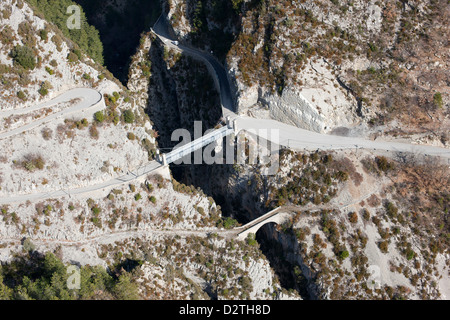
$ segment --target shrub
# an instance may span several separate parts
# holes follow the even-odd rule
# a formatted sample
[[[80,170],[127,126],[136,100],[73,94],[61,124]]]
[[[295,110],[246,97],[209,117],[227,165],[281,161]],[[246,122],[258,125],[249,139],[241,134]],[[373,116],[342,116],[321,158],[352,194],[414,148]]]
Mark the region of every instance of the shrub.
[[[94,215],[98,215],[101,211],[101,208],[100,208],[96,206],[95,206],[91,209]]]
[[[247,237],[247,244],[251,246],[257,246],[258,242],[256,240],[256,235],[253,233],[249,233]]]
[[[49,90],[53,88],[51,84],[49,83],[51,82],[45,81],[42,85],[38,92],[39,92],[41,96],[46,96],[48,94]]]
[[[443,108],[443,103],[442,94],[440,92],[436,92],[438,93],[435,93],[433,97],[433,101],[436,107],[441,108]]]
[[[67,57],[68,61],[71,62],[75,62],[79,60],[78,56],[73,52],[70,52]]]
[[[388,241],[383,241],[379,243],[378,242],[379,249],[380,247],[381,252],[386,253],[388,252]]]
[[[150,196],[149,199],[149,201],[153,203],[154,204],[156,204],[156,198],[154,196]]]
[[[95,139],[98,139],[99,137],[99,132],[96,126],[95,125],[91,125],[91,126],[89,130],[90,136]]]
[[[94,116],[95,121],[100,122],[98,123],[102,123],[104,121],[105,117],[104,113],[102,112],[104,111],[99,111],[95,113]]]
[[[39,33],[41,40],[46,41],[48,40],[48,31],[44,29],[41,29]]]
[[[28,47],[24,46],[16,46],[11,52],[11,57],[13,58],[14,62],[15,63],[21,66],[25,69],[27,70],[31,70],[35,69],[36,65],[36,57],[32,49]]]
[[[346,250],[344,250],[340,252],[339,258],[342,260],[347,259],[345,258],[349,257],[349,252]]]
[[[24,159],[21,163],[22,167],[29,171],[33,171],[36,169],[41,170],[44,168],[45,162],[41,155],[29,154],[24,157]]]
[[[223,227],[226,229],[232,229],[237,226],[239,224],[237,220],[230,217],[227,217],[223,222]]]
[[[134,198],[135,198],[136,201],[140,200],[142,197],[140,193],[136,194]]]
[[[44,130],[43,128],[41,132],[42,134],[42,138],[43,136],[44,140],[50,140],[52,137],[52,130],[48,128],[44,128]]]
[[[46,96],[48,94],[48,90],[44,88],[40,88],[39,91],[38,91],[41,96]]]
[[[26,100],[26,96],[24,92],[22,91],[20,91],[17,93],[17,97],[22,100]]]
[[[388,202],[386,205],[386,213],[391,219],[396,218],[398,213],[398,209],[392,202]]]
[[[415,252],[411,249],[407,249],[406,252],[407,261],[408,260],[412,260],[415,256]]]
[[[127,138],[130,140],[135,140],[136,138],[135,134],[131,132],[127,133]]]
[[[124,120],[125,122],[130,124],[134,122],[135,120],[135,116],[133,112],[131,111],[133,110],[125,110],[123,114]]]
[[[47,72],[48,73],[51,75],[55,74],[54,73],[54,72],[51,68],[47,66],[46,68],[45,66],[45,69]]]
[[[357,223],[358,219],[357,213],[355,212],[351,212],[350,214],[349,212],[348,218],[349,216],[349,221],[352,223]]]
[[[28,251],[33,251],[35,250],[35,246],[32,241],[28,238],[26,238],[23,242],[23,247],[25,251],[30,252]]]

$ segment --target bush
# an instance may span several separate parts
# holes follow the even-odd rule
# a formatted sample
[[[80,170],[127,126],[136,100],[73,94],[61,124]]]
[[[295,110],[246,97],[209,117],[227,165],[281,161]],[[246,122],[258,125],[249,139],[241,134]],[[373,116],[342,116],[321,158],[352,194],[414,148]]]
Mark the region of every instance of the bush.
[[[24,92],[22,91],[20,91],[17,93],[17,97],[22,100],[26,100],[26,96]]]
[[[45,69],[47,72],[48,73],[51,75],[55,74],[54,73],[54,69],[53,71],[50,67],[47,67],[49,66],[45,67]]]
[[[253,233],[249,233],[247,237],[247,244],[251,246],[257,246],[258,242],[256,240],[256,235]]]
[[[408,248],[406,251],[406,254],[407,260],[411,260],[415,257],[415,253],[412,249]]]
[[[357,223],[358,219],[357,213],[355,212],[351,212],[350,214],[349,212],[348,218],[349,216],[349,221],[354,224],[355,223]]]
[[[436,92],[438,93],[435,93],[433,97],[433,101],[436,107],[441,108],[443,108],[443,101],[442,96],[440,92]]]
[[[68,61],[71,62],[75,62],[79,60],[78,56],[75,53],[71,52],[70,52],[67,57]]]
[[[339,258],[342,260],[347,259],[345,258],[349,257],[349,252],[346,250],[344,250],[340,252]]]
[[[98,123],[102,123],[104,121],[105,117],[104,113],[102,112],[104,111],[99,111],[95,113],[94,116],[95,121],[100,122]]]
[[[47,141],[51,139],[52,137],[52,130],[48,128],[44,128],[44,130],[43,128],[41,132],[42,134],[42,138],[43,136],[44,140],[48,140]]]
[[[91,125],[90,129],[89,130],[90,136],[95,139],[98,139],[99,137],[99,133],[97,127],[95,125]]]
[[[100,214],[101,210],[102,209],[96,206],[95,206],[91,209],[94,215],[96,215]]]
[[[134,113],[130,110],[125,110],[123,114],[124,120],[125,122],[130,124],[134,122],[135,121],[135,117]]]
[[[29,70],[34,70],[36,66],[36,57],[32,49],[28,47],[24,46],[16,46],[11,52],[10,56],[13,58],[14,62],[15,63],[23,67],[24,69]]]
[[[232,229],[237,226],[239,225],[238,221],[230,217],[227,217],[223,222],[223,227],[226,229]]]
[[[44,168],[45,162],[41,155],[29,154],[24,157],[24,159],[21,163],[22,167],[29,171],[33,171],[36,169],[41,170]]]
[[[41,96],[46,96],[48,94],[48,90],[44,88],[40,88],[42,89],[38,89],[40,90],[38,91]]]
[[[136,138],[135,134],[131,132],[127,133],[127,138],[130,140],[135,140]]]
[[[376,157],[376,159],[375,160],[377,165],[380,170],[386,173],[388,171],[392,169],[393,169],[393,163],[389,162],[386,157],[382,156],[380,157]]]
[[[46,41],[48,40],[48,31],[44,29],[41,29],[39,33],[41,40]]]
[[[50,82],[46,81],[42,84],[42,85],[38,92],[42,95],[40,96],[46,96],[48,94],[49,90],[53,88]]]
[[[381,252],[386,253],[388,252],[388,241],[383,241],[378,244],[378,245],[381,251]]]

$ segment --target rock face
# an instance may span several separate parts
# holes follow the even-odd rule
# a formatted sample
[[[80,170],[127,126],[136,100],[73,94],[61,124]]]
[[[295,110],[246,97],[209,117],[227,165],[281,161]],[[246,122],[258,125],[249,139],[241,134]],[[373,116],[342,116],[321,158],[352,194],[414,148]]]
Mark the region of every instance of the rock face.
[[[9,203],[0,207],[0,259],[2,263],[11,262],[14,253],[22,251],[25,242],[39,252],[54,251],[65,263],[109,266],[125,259],[141,259],[143,266],[135,277],[141,286],[142,297],[158,299],[163,297],[169,287],[173,287],[170,298],[176,299],[187,298],[249,298],[253,299],[298,298],[295,293],[290,294],[282,290],[268,261],[255,246],[216,235],[223,232],[221,210],[214,200],[196,188],[176,183],[167,167],[144,178],[117,187],[92,191],[88,196],[72,196],[21,203]],[[36,52],[43,64],[25,74],[32,79],[27,85],[17,81],[2,89],[1,108],[21,111],[41,100],[47,101],[71,87],[89,87],[99,90],[104,97],[102,101],[104,120],[95,120],[92,113],[70,114],[69,119],[58,118],[21,135],[1,140],[3,154],[0,159],[0,197],[6,198],[13,194],[43,192],[93,185],[123,174],[149,161],[157,136],[149,119],[143,111],[151,103],[161,129],[177,128],[181,125],[191,128],[194,120],[205,119],[211,127],[216,124],[220,108],[217,92],[206,68],[201,64],[170,52],[165,56],[164,47],[154,44],[148,34],[143,37],[141,44],[132,60],[127,91],[114,79],[98,77],[106,72],[83,55],[80,60],[69,62],[66,56],[71,52],[70,43],[62,37],[59,51],[53,42],[36,38]],[[2,11],[11,8],[11,15],[5,19],[0,11],[1,31],[5,25],[11,25],[15,38],[12,44],[0,47],[0,61],[3,80],[15,77],[12,61],[6,56],[11,47],[22,43],[22,36],[17,34],[18,25],[29,20],[32,28],[38,30],[47,25],[44,20],[36,16],[26,4],[20,10],[16,1],[8,0],[0,4]],[[46,162],[41,171],[22,168],[22,158],[27,152],[40,154]],[[46,97],[40,97],[37,82],[48,81],[52,88]],[[33,121],[33,114],[1,128],[7,130]],[[135,120],[131,123],[125,123],[121,116],[125,110],[132,111]],[[70,107],[71,102],[52,106],[54,112]],[[20,90],[27,92],[27,102],[21,101],[15,93]],[[84,123],[97,129],[97,137],[85,127]],[[186,81],[192,71],[196,81]],[[197,95],[193,90],[204,90],[204,95]],[[53,74],[44,69],[51,63]],[[163,107],[173,104],[175,109],[169,110]],[[48,33],[50,40],[57,31]]]
[[[273,119],[302,128],[318,132],[323,132],[324,126],[324,116],[318,113],[318,111],[301,93],[293,91],[289,88],[287,88],[282,92],[281,96],[275,95],[269,95],[261,99],[262,104],[268,107],[270,111],[270,117]]]

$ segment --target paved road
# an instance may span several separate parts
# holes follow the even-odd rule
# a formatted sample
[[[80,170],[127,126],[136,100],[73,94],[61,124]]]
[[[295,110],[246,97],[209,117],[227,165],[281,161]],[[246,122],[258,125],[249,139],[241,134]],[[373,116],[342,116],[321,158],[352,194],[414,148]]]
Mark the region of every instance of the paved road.
[[[97,191],[104,189],[111,189],[140,178],[144,177],[155,170],[162,167],[162,164],[156,161],[152,161],[147,164],[122,176],[100,183],[84,187],[63,189],[50,192],[44,192],[11,196],[0,198],[0,204],[16,203],[30,201],[39,201],[49,199],[64,197],[68,197],[84,195],[88,197]]]
[[[7,132],[0,134],[0,140],[32,129],[42,124],[53,120],[57,118],[62,118],[74,114],[82,116],[85,111],[91,114],[95,111],[101,110],[105,108],[105,104],[99,104],[102,100],[102,95],[98,91],[87,88],[78,88],[70,90],[47,102],[31,107],[20,110],[11,110],[0,112],[0,117],[6,117],[16,114],[22,114],[35,111],[61,103],[68,102],[74,99],[81,99],[76,104],[42,119],[39,119],[29,124]],[[69,186],[67,189],[62,189],[50,192],[44,192],[3,197],[0,198],[0,204],[31,201],[38,201],[47,199],[80,195],[89,195],[96,191],[121,185],[142,177],[162,166],[159,162],[153,161],[122,176],[97,184],[78,188]]]
[[[4,139],[33,129],[43,124],[54,120],[54,119],[66,117],[72,114],[83,116],[83,113],[88,112],[88,109],[90,114],[94,112],[105,108],[105,104],[99,104],[102,100],[102,95],[97,90],[86,88],[77,88],[68,91],[49,101],[30,107],[19,110],[8,110],[0,112],[0,119],[10,117],[8,116],[15,115],[24,114],[50,107],[61,103],[65,103],[75,99],[81,99],[77,103],[60,111],[43,118],[34,121],[28,124],[6,132],[0,133],[0,139]],[[96,106],[98,104],[98,110],[93,110],[92,107]]]
[[[216,141],[220,141],[224,137],[234,132],[235,129],[224,126],[224,127],[214,130],[206,134],[200,138],[173,150],[173,151],[165,155],[167,164],[173,163],[182,158]]]
[[[178,44],[163,35],[158,35],[167,44],[184,52],[201,58],[209,63],[214,70],[215,81],[219,81],[222,104],[224,115],[236,120],[236,131],[245,130],[261,130],[274,129],[279,130],[279,140],[273,141],[293,149],[307,149],[314,150],[319,149],[328,150],[364,148],[368,149],[418,153],[450,159],[450,149],[421,145],[416,145],[393,142],[373,141],[357,138],[351,138],[321,134],[285,124],[278,121],[237,116],[234,112],[231,92],[224,68],[210,55]],[[89,186],[56,191],[13,196],[0,199],[0,204],[29,201],[37,201],[52,198],[85,194],[90,194],[96,191],[121,185],[146,175],[162,166],[159,162],[153,161],[125,175],[102,183]],[[74,106],[20,128],[1,134],[0,138],[5,138],[33,128],[47,121],[74,113],[80,113],[98,103],[102,98],[100,93],[92,89],[73,89],[48,102],[27,109],[23,112],[30,112],[62,102],[66,102],[78,98],[83,99]],[[169,154],[171,162],[178,157],[183,156],[186,152],[199,145],[197,140]],[[201,140],[201,146],[208,139],[216,140],[216,134],[230,133],[228,129],[223,132],[219,131]],[[5,111],[2,116],[18,113],[18,111]]]
[[[224,117],[230,116],[232,120],[236,119],[237,123],[237,132],[244,130],[256,130],[257,135],[259,130],[275,129],[279,131],[279,139],[275,140],[270,140],[291,149],[304,150],[315,150],[319,149],[326,150],[355,149],[359,148],[380,151],[403,152],[433,156],[438,156],[443,158],[450,159],[450,149],[443,148],[424,145],[419,145],[379,140],[375,141],[352,137],[346,137],[323,134],[303,129],[274,120],[264,119],[257,119],[243,116],[239,116],[234,113],[233,97],[232,96],[230,86],[225,69],[213,56],[205,52],[188,47],[177,42],[171,36],[168,30],[168,23],[162,15],[153,28],[153,32],[168,46],[182,52],[199,58],[205,61],[213,68],[215,80],[220,83],[220,92]]]
[[[210,70],[211,73],[213,73],[213,77],[220,94],[222,109],[224,118],[230,116],[232,119],[236,117],[230,83],[228,79],[226,70],[217,60],[214,56],[206,52],[191,48],[185,45],[179,43],[175,44],[176,39],[171,36],[169,30],[170,26],[162,14],[155,24],[152,30],[161,40],[165,45],[183,53],[204,61]]]
[[[278,130],[279,139],[273,140],[269,131],[268,140],[289,148],[300,150],[304,149],[309,150],[315,150],[319,149],[324,150],[357,149],[364,149],[380,151],[401,152],[434,156],[450,159],[450,149],[443,148],[425,145],[420,145],[378,140],[374,141],[361,138],[336,136],[317,133],[279,122],[275,120],[259,119],[241,116],[236,119],[237,127],[237,131],[244,130],[271,130]]]

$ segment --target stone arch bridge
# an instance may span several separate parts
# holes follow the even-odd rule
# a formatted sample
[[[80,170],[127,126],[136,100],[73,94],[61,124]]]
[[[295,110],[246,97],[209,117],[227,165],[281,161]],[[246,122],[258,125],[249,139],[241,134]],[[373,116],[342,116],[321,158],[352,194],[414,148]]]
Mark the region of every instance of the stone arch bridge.
[[[242,241],[246,239],[248,235],[252,233],[256,234],[257,231],[263,226],[268,223],[275,223],[279,225],[289,221],[293,216],[292,210],[294,209],[298,210],[298,208],[283,207],[279,207],[257,218],[243,226],[239,227],[235,229],[237,239]]]

